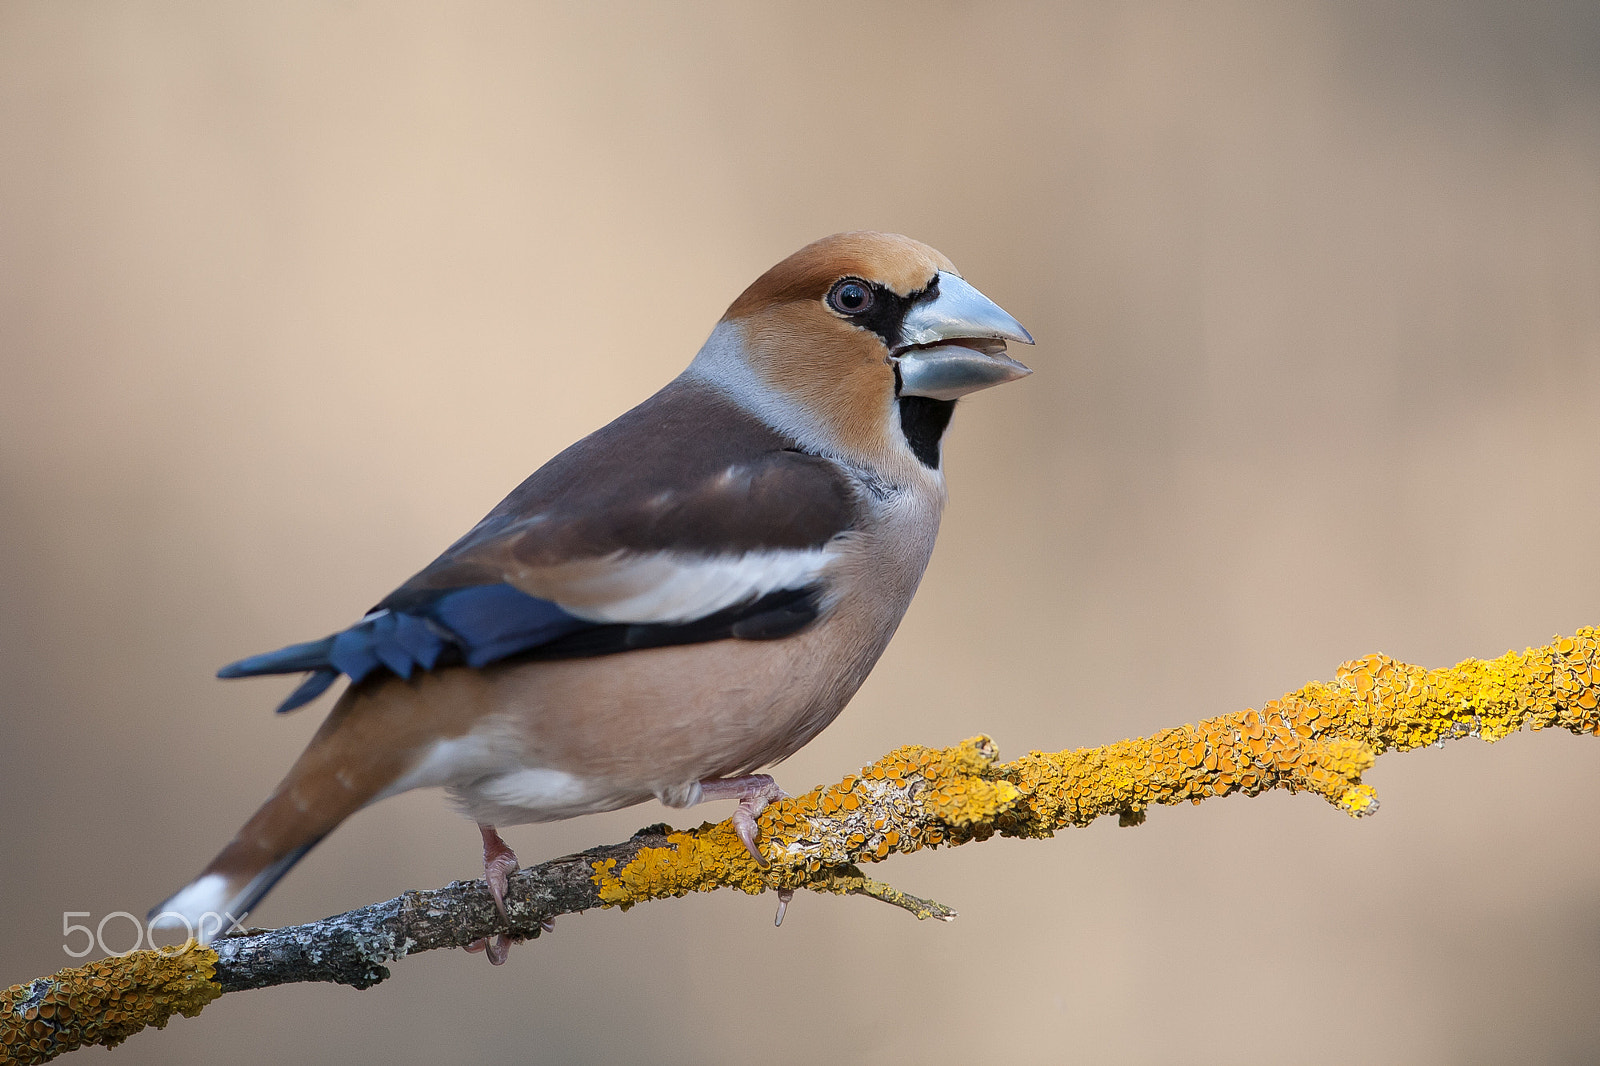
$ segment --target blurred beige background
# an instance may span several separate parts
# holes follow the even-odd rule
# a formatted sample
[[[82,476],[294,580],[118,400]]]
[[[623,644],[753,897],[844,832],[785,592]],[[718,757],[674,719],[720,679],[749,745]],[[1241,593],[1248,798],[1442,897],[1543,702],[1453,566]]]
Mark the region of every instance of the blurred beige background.
[[[845,716],[777,773],[792,790],[835,778],[901,742],[948,743],[985,730],[1009,753],[1102,743],[1262,702],[1372,650],[1433,666],[1535,644],[1600,620],[1600,9],[1592,3],[548,6],[520,4],[7,2],[0,12],[0,984],[63,966],[61,912],[142,911],[190,877],[275,783],[328,706],[274,718],[286,682],[217,683],[217,664],[343,626],[458,535],[533,467],[675,375],[744,284],[805,241],[842,228],[897,229],[933,243],[1037,334],[1033,379],[964,403],[947,451],[952,500],[936,559],[895,644]],[[1157,811],[1136,831],[1104,823],[1042,843],[1003,842],[895,860],[878,873],[961,909],[953,926],[926,925],[866,900],[801,897],[774,931],[771,899],[721,894],[571,918],[498,970],[460,952],[411,959],[374,991],[302,986],[240,994],[114,1051],[117,1063],[436,1062],[1573,1062],[1600,1059],[1600,744],[1558,733],[1388,757],[1372,773],[1384,810],[1358,824],[1313,798],[1278,795]],[[411,794],[357,816],[291,874],[255,917],[267,925],[307,920],[477,871],[478,837],[436,794]],[[507,834],[527,862],[615,839],[670,813],[647,807]]]

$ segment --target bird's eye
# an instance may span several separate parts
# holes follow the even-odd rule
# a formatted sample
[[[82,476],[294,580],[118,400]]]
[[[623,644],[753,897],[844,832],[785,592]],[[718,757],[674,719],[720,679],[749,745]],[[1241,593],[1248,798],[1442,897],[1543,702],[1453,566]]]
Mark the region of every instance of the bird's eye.
[[[867,284],[857,279],[847,278],[836,283],[827,295],[827,303],[833,310],[846,315],[857,315],[869,309],[873,302],[872,292]]]

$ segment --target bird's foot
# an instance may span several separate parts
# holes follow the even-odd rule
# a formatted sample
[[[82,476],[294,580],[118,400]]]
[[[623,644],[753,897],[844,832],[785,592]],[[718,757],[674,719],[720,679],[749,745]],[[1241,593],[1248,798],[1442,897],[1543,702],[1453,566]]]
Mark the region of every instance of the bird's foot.
[[[502,840],[493,826],[480,823],[479,827],[483,842],[485,879],[496,908],[503,921],[509,922],[504,900],[508,885],[509,874],[519,869],[518,859],[510,847]],[[481,938],[465,946],[465,950],[472,953],[484,952],[492,965],[501,965],[507,960],[512,941],[508,934],[497,934],[493,939]],[[549,928],[548,919],[544,927]]]
[[[483,841],[485,878],[495,906],[502,918],[509,921],[504,901],[508,886],[509,875],[517,870],[520,864],[514,852],[500,837],[493,825],[479,824]]]
[[[734,830],[758,865],[764,868],[770,864],[758,849],[756,819],[772,801],[789,797],[770,776],[763,773],[724,779],[715,779],[701,782],[701,801],[721,799],[738,799],[740,804],[731,817]]]

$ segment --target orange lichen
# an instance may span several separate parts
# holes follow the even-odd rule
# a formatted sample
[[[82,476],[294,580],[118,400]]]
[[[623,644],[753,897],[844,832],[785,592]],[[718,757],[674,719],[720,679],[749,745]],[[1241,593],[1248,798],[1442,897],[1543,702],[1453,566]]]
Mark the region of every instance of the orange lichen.
[[[695,830],[670,832],[667,846],[645,848],[619,870],[615,858],[593,864],[602,902],[627,906],[642,899],[680,896],[712,884],[758,893],[768,887],[761,871],[727,823],[704,823]]]
[[[946,826],[984,826],[1023,796],[1015,784],[992,777],[997,748],[987,737],[976,737],[952,749],[901,748],[834,785],[819,788],[769,807],[759,820],[763,850],[772,863],[766,871],[755,865],[726,822],[669,834],[666,845],[644,848],[627,864],[610,859],[593,864],[595,882],[602,902],[619,905],[728,886],[756,894],[766,889],[798,887],[851,862],[881,860],[898,851],[911,851],[943,841]],[[942,827],[930,834],[930,821]]]
[[[1356,817],[1376,811],[1376,794],[1360,778],[1379,754],[1473,736],[1492,742],[1524,728],[1562,728],[1579,734],[1600,734],[1600,633],[1587,627],[1544,647],[1431,671],[1374,655],[1342,665],[1333,682],[1316,682],[1256,708],[1097,748],[1050,753],[1034,752],[1002,765],[994,741],[980,735],[948,749],[903,746],[837,783],[773,804],[759,818],[762,850],[772,864],[764,869],[751,858],[727,822],[667,833],[665,845],[643,847],[628,861],[594,861],[590,873],[602,904],[626,907],[644,900],[730,886],[753,894],[773,887],[871,895],[925,917],[948,919],[954,912],[866,878],[855,865],[935,846],[1003,835],[1040,837],[1114,813],[1124,825],[1139,825],[1149,807],[1236,793],[1251,795],[1274,789],[1313,792]],[[174,1012],[192,1015],[222,991],[212,978],[216,954],[192,946],[175,954],[142,952],[70,970],[0,993],[0,1060],[33,1063],[87,1043],[114,1044],[146,1025],[164,1025]]]
[[[0,1060],[22,1064],[43,1063],[63,1053],[87,1045],[114,1046],[147,1026],[164,1027],[175,1012],[191,1018],[223,991],[213,978],[217,953],[191,944],[179,950],[140,951],[73,968],[0,992]]]
[[[1278,789],[1313,792],[1355,817],[1378,810],[1376,792],[1360,778],[1378,755],[1470,735],[1494,741],[1522,729],[1564,728],[1579,734],[1600,732],[1600,640],[1594,627],[1544,647],[1431,671],[1374,655],[1342,665],[1333,682],[1315,682],[1263,706],[1163,731],[1147,738],[1058,753],[1035,752],[1001,765],[993,740],[979,736],[947,750],[904,746],[838,783],[774,805],[761,819],[764,847],[774,864],[764,872],[748,859],[725,824],[672,835],[667,847],[646,849],[619,870],[614,861],[596,865],[594,876],[604,902],[615,904],[730,886],[749,892],[815,884],[839,867],[933,846],[1003,835],[1043,837],[1111,813],[1136,826],[1149,806]]]

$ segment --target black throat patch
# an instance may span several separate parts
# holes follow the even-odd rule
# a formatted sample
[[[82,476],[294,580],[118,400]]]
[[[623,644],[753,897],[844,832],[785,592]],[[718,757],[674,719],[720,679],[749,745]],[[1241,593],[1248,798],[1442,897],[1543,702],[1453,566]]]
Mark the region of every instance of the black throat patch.
[[[952,417],[957,401],[918,396],[902,396],[898,399],[901,427],[908,444],[917,459],[932,470],[940,467],[940,443]]]
[[[912,452],[922,464],[932,469],[940,467],[940,443],[952,417],[956,401],[917,396],[900,396],[901,380],[899,367],[895,366],[895,387],[902,431]],[[901,296],[881,285],[869,283],[875,297],[873,305],[867,312],[852,319],[858,327],[869,329],[876,333],[892,353],[904,345],[903,320],[913,304],[938,297],[938,278],[936,274],[922,290]]]

